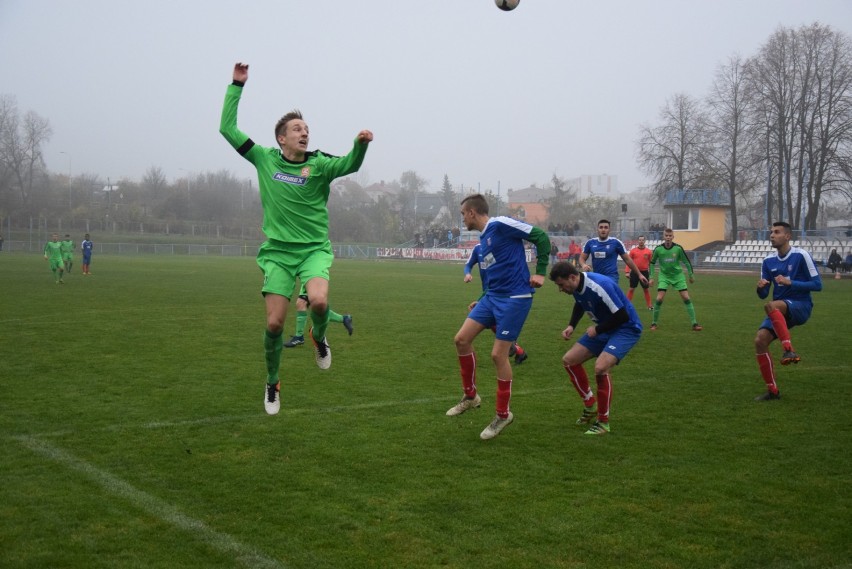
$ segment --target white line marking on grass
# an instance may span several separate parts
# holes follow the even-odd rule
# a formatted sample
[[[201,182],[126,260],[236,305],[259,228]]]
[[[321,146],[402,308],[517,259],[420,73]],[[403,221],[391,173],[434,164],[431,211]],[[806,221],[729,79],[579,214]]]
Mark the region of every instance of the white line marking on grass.
[[[125,499],[157,518],[189,533],[220,552],[235,556],[237,562],[246,567],[252,568],[259,567],[275,569],[285,567],[281,563],[241,543],[230,535],[212,529],[200,521],[186,515],[170,504],[156,497],[138,489],[121,479],[59,448],[30,436],[14,437],[24,446],[34,452],[87,476],[96,482],[112,495]]]

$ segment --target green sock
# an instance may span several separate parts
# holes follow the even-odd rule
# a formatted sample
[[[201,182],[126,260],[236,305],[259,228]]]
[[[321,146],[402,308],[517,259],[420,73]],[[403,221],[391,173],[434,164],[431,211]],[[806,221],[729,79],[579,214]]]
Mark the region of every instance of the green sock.
[[[329,316],[330,310],[326,310],[322,315],[312,310],[310,314],[313,327],[312,334],[314,340],[321,341],[325,336],[329,321]]]
[[[329,308],[328,312],[329,318],[329,322],[334,323],[342,323],[343,321],[343,317],[342,315],[335,312]]]
[[[264,342],[265,358],[267,370],[267,383],[275,385],[279,380],[279,371],[283,341],[281,333],[275,334],[266,329],[264,336]]]
[[[304,332],[307,319],[307,311],[298,311],[297,310],[295,336],[304,336]]]
[[[684,301],[684,303],[687,311],[693,325],[697,323],[695,315],[695,311],[691,299]]]
[[[655,324],[657,323],[661,309],[661,303],[662,302],[658,301],[654,304],[652,323]]]

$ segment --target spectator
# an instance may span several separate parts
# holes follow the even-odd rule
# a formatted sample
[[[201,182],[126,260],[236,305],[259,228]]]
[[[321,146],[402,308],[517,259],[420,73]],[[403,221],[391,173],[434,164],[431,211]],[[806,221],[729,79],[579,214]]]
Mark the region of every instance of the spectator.
[[[849,273],[852,268],[852,251],[850,251],[845,258],[843,265],[843,271]]]
[[[835,274],[835,278],[839,278],[839,273],[838,271],[842,270],[842,265],[843,261],[840,255],[836,249],[832,249],[827,261],[826,266]]]
[[[558,257],[559,249],[555,241],[551,241],[550,257],[551,265],[558,263]]]

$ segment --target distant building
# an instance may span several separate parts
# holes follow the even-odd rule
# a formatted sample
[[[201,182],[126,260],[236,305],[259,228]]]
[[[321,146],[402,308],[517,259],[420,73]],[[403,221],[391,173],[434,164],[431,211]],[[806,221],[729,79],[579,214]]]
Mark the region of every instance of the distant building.
[[[578,191],[578,199],[583,199],[595,196],[600,196],[610,198],[615,198],[619,196],[618,183],[618,179],[617,175],[597,174],[599,175],[584,175],[566,180],[568,186]]]
[[[517,211],[515,217],[521,220],[534,225],[546,225],[549,218],[549,213],[546,201],[554,196],[554,192],[552,188],[539,188],[535,186],[531,186],[521,190],[509,190],[507,201],[510,211]]]

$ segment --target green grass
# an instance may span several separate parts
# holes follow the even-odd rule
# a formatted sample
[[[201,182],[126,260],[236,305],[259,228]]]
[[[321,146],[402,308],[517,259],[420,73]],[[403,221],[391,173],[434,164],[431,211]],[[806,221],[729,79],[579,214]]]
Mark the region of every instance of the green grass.
[[[516,368],[512,406],[516,421],[493,441],[482,442],[477,435],[492,418],[495,386],[488,333],[477,341],[482,408],[451,419],[443,414],[460,396],[460,379],[452,339],[480,285],[462,283],[461,266],[410,262],[337,261],[332,271],[332,307],[354,314],[355,334],[350,338],[338,324],[328,332],[335,362],[328,372],[317,370],[309,346],[284,351],[281,414],[268,418],[262,408],[264,373],[261,338],[264,320],[259,271],[248,258],[138,257],[99,256],[92,265],[94,276],[69,275],[64,286],[55,285],[41,256],[2,253],[0,267],[0,567],[159,568],[194,567],[382,568],[471,567],[804,568],[850,567],[852,391],[852,280],[826,280],[810,323],[792,333],[802,364],[777,368],[783,400],[762,405],[751,401],[762,389],[751,342],[763,313],[753,289],[757,275],[699,274],[691,291],[704,332],[693,333],[681,303],[669,294],[657,332],[647,334],[613,374],[612,435],[588,438],[573,423],[582,408],[559,359],[571,344],[560,339],[572,302],[549,282],[538,294],[521,339],[531,358]]]

